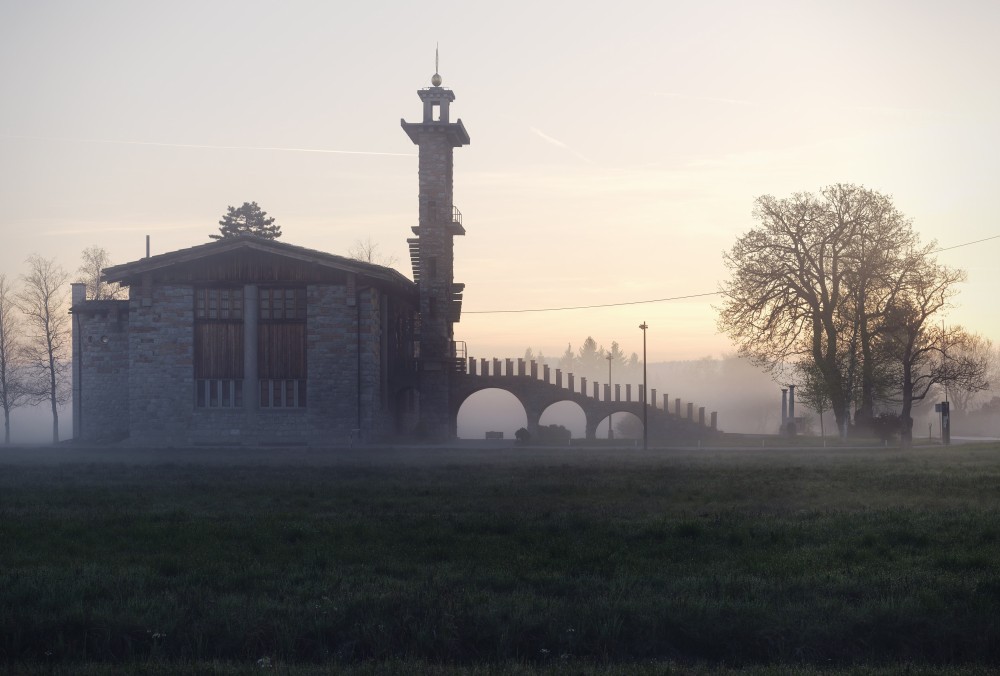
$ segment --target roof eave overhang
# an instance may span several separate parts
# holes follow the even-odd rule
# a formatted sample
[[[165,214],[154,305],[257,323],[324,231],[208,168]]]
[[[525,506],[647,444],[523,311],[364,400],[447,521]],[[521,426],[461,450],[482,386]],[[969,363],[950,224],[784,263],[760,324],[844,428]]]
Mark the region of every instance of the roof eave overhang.
[[[225,239],[200,245],[186,249],[153,256],[102,270],[105,282],[131,285],[144,275],[166,269],[174,266],[239,250],[257,251],[366,277],[409,290],[416,290],[416,284],[394,269],[292,245],[257,238],[237,237],[229,241]]]

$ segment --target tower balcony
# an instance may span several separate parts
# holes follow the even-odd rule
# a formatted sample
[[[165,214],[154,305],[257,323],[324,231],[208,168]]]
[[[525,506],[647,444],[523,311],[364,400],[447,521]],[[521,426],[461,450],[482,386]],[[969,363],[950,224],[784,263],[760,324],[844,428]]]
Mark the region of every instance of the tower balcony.
[[[445,225],[446,230],[453,236],[464,236],[466,232],[463,225],[463,216],[460,210],[456,207],[452,205],[452,212],[450,221],[447,221]],[[441,219],[439,210],[434,207],[427,207],[426,215],[428,222],[434,224],[439,223]],[[420,226],[412,226],[411,229],[414,235],[420,236]]]
[[[463,217],[461,212],[457,207],[453,206],[452,209],[452,217],[451,222],[449,225],[449,230],[452,235],[460,235],[464,236],[466,232],[463,225]]]

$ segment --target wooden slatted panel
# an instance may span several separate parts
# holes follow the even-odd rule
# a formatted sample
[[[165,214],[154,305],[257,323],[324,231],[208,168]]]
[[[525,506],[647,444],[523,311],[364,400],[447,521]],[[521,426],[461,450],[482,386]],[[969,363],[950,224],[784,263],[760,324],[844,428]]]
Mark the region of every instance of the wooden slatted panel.
[[[306,322],[261,322],[258,326],[258,376],[262,379],[307,379],[306,349]]]
[[[194,329],[195,379],[242,379],[244,372],[244,355],[243,324],[234,322],[196,322]]]

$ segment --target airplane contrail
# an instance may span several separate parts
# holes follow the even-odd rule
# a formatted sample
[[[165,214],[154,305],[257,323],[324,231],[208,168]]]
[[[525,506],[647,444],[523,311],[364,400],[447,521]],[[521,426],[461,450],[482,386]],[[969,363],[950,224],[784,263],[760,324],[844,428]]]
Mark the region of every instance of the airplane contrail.
[[[556,147],[566,150],[578,158],[587,163],[594,164],[593,161],[578,151],[559,140],[546,134],[540,130],[534,127],[529,127],[529,131],[530,131],[546,142]]]
[[[415,153],[400,153],[373,151],[364,151],[266,146],[245,146],[175,143],[124,140],[65,138],[55,137],[2,135],[0,137],[10,139],[22,139],[69,142],[145,146],[182,148],[203,149],[238,150],[275,151],[333,154],[384,156],[414,157]]]

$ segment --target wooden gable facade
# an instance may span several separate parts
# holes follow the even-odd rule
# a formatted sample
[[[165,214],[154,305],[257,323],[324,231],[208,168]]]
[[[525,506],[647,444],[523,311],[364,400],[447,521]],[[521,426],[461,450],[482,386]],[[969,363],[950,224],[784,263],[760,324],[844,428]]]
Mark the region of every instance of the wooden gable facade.
[[[92,302],[74,298],[74,353],[81,361],[79,392],[79,438],[127,437],[131,443],[208,444],[330,444],[359,439],[370,441],[408,433],[416,417],[415,405],[418,291],[416,285],[393,269],[274,241],[242,235],[105,269],[105,279],[128,286],[127,321],[118,323],[125,335],[113,341],[94,338],[93,331],[107,332]],[[100,373],[86,373],[87,363],[107,363],[110,349],[119,351],[111,360],[126,372],[118,388],[100,388]],[[110,424],[106,411],[118,411],[118,424]]]

